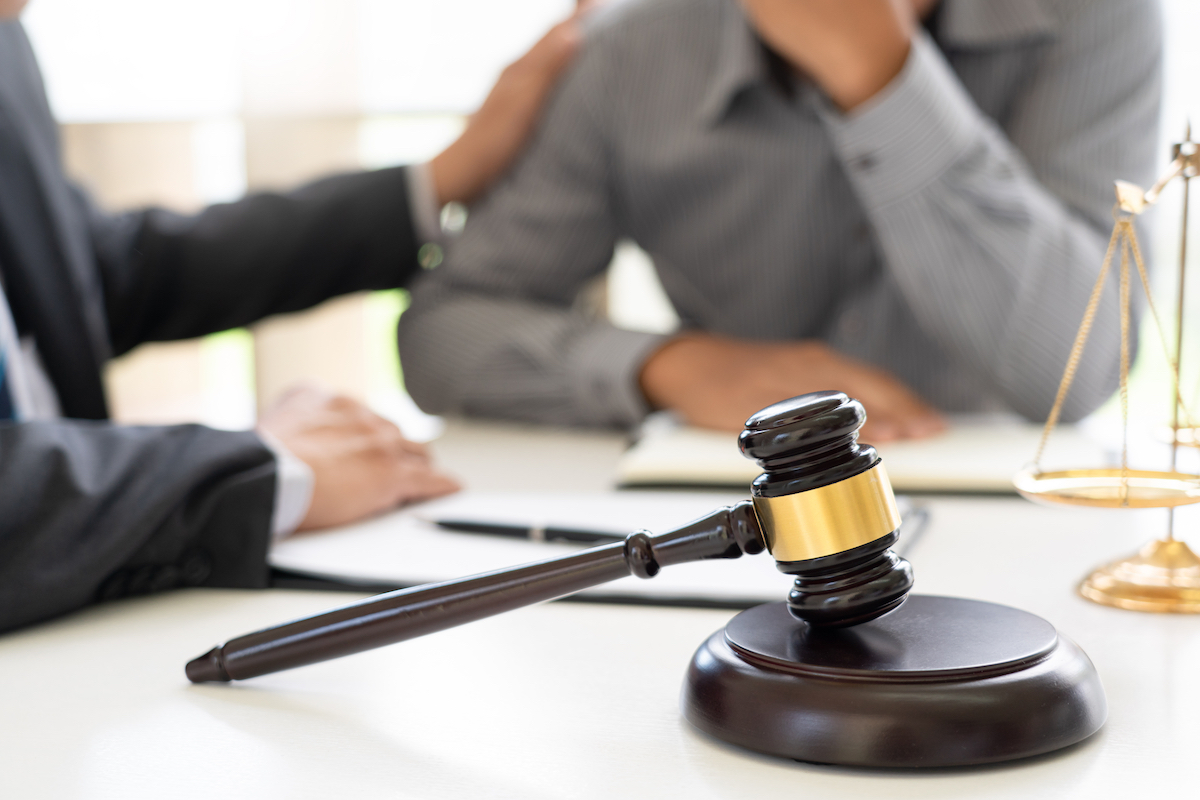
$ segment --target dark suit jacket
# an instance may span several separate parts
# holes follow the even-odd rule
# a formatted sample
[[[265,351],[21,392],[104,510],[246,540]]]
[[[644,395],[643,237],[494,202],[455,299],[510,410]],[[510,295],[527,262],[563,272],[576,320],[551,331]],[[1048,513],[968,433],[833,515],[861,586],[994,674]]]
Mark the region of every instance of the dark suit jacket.
[[[154,209],[111,217],[100,212],[62,175],[57,134],[34,57],[19,22],[0,23],[0,273],[18,331],[33,336],[68,420],[0,425],[0,631],[51,617],[102,599],[189,585],[263,587],[276,476],[275,459],[252,432],[220,432],[200,426],[134,427],[110,425],[101,378],[103,362],[144,342],[186,338],[243,325],[275,313],[299,310],[345,292],[400,286],[416,268],[416,246],[402,169],[329,178],[288,194],[263,194],[187,216]]]

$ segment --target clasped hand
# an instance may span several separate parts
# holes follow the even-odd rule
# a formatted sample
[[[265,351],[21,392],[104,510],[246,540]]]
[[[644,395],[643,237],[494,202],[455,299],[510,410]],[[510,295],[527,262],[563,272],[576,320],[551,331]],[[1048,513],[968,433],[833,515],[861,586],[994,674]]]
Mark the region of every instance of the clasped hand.
[[[761,408],[790,397],[819,390],[840,390],[861,401],[868,414],[860,433],[865,442],[876,442],[930,436],[946,427],[940,414],[888,373],[838,353],[819,341],[767,342],[740,340],[701,333],[687,333],[676,337],[650,356],[639,375],[643,393],[654,407],[676,411],[688,423],[702,427],[738,431],[748,417]]]
[[[404,503],[433,498],[456,491],[460,487],[453,479],[437,471],[424,445],[407,440],[396,426],[353,399],[305,385],[287,392],[261,419],[258,428],[272,436],[312,469],[314,481],[310,507],[299,527],[303,530],[344,524],[391,509]]]

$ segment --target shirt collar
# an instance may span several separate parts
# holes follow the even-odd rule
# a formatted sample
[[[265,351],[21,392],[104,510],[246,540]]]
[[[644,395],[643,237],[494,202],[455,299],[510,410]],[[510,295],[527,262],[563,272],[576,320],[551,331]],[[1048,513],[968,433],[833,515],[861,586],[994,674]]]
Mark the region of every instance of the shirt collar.
[[[943,0],[938,10],[937,39],[940,44],[963,48],[986,47],[1052,37],[1057,31],[1057,20],[1043,8],[1041,0]],[[736,95],[749,86],[770,81],[764,48],[736,0],[731,0],[723,6],[715,69],[700,107],[702,118],[711,124],[721,118]]]
[[[724,5],[721,11],[721,26],[717,47],[716,66],[700,107],[702,118],[711,124],[717,121],[728,108],[734,97],[750,85],[769,80],[768,68],[762,44],[736,1],[732,0]]]

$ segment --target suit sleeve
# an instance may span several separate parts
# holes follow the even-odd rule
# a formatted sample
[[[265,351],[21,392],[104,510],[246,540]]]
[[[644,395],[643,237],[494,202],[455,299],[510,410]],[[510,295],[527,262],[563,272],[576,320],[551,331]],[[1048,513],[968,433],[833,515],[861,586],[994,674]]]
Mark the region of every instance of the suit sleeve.
[[[276,477],[275,459],[254,433],[217,431],[199,426],[133,427],[86,421],[64,420],[50,422],[0,423],[0,631],[48,619],[98,601],[185,586],[264,587],[267,582],[266,556]]]
[[[326,178],[289,193],[252,195],[235,203],[214,205],[191,217],[154,208],[111,218],[95,212],[92,218],[93,241],[103,284],[113,354],[121,354],[144,342],[189,338],[241,326],[274,314],[306,309],[329,298],[356,291],[392,288],[405,284],[417,268],[418,238],[414,231],[404,168],[395,168]]]

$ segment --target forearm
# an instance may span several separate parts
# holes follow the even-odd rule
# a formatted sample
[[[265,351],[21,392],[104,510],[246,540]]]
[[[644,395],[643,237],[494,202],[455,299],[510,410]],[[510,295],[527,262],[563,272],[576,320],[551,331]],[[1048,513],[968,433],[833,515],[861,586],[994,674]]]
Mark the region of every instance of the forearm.
[[[62,421],[0,426],[0,631],[39,621],[103,600],[183,586],[264,586],[267,579],[266,554],[274,497],[275,463],[268,449],[252,434],[216,431],[195,425],[151,428],[117,427],[102,423]]]
[[[235,203],[216,205],[190,217],[153,209],[114,220],[96,219],[93,237],[104,282],[106,305],[114,351],[120,353],[144,341],[185,338],[247,324],[269,315],[303,309],[334,296],[361,290],[389,288],[404,284],[417,268],[417,247],[404,170],[397,169],[340,176],[319,181],[289,193],[253,195]]]
[[[523,300],[490,298],[437,286],[421,286],[415,294],[413,306],[402,317],[398,333],[407,389],[422,408],[433,413],[457,413],[562,425],[626,427],[638,422],[649,410],[637,385],[637,374],[645,357],[662,341],[658,336],[621,330],[580,313]]]
[[[1070,205],[1043,185],[1014,145],[973,104],[930,41],[918,37],[904,71],[882,95],[850,118],[828,116],[829,128],[873,227],[889,274],[925,329],[952,357],[1015,410],[1035,420],[1048,412],[1103,256],[1108,234],[1098,216]],[[1119,330],[1116,290],[1111,289],[1104,295],[1085,359],[1063,413],[1066,418],[1082,417],[1116,388]],[[1123,164],[1099,162],[1079,167],[1080,153],[1071,163],[1101,187],[1117,174],[1095,181],[1095,172],[1120,170]],[[1130,150],[1146,149],[1151,133],[1124,142]]]
[[[1032,196],[1022,210],[1010,209],[1000,218],[970,205],[972,182],[949,179],[933,197],[915,198],[874,215],[875,228],[894,279],[925,331],[950,354],[958,368],[970,374],[1011,409],[1032,420],[1043,420],[1049,412],[1103,259],[1105,238],[1055,203]],[[1079,419],[1098,407],[1117,387],[1120,332],[1115,277],[1102,296],[1088,346],[1063,409],[1063,419]]]

